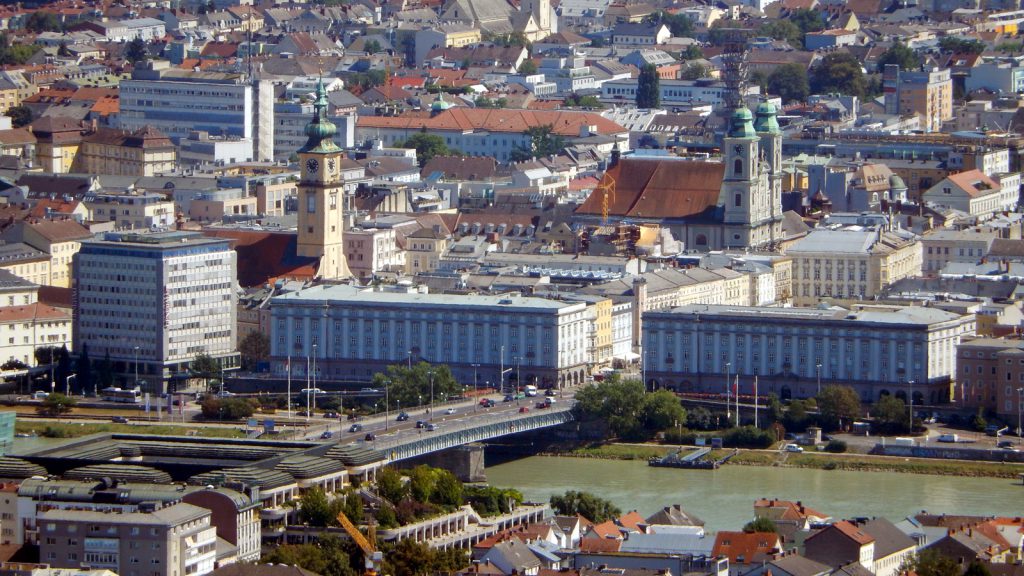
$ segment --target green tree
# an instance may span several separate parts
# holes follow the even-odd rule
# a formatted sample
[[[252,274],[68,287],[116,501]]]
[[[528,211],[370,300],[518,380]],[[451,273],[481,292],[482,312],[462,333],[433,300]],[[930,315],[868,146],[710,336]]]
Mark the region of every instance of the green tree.
[[[67,45],[65,41],[61,41],[58,47],[57,54],[60,57],[68,58],[73,56]]]
[[[600,102],[598,97],[591,95],[582,96],[574,93],[570,94],[564,99],[563,104],[566,107],[574,107],[592,109],[604,109],[604,104]]]
[[[538,69],[536,64],[531,58],[526,58],[520,65],[518,69],[518,73],[522,75],[529,75],[536,74]]]
[[[988,424],[983,412],[983,408],[979,408],[977,413],[972,416],[969,422],[970,427],[974,430],[978,432],[984,432]]]
[[[11,358],[0,365],[0,370],[8,371],[19,370],[23,370],[29,368],[29,366],[23,362],[19,360]]]
[[[379,507],[375,517],[379,527],[383,529],[395,528],[399,526],[398,520],[394,508],[390,503],[384,502]]]
[[[782,40],[786,41],[792,46],[796,48],[802,48],[804,33],[796,24],[789,20],[781,19],[769,21],[759,27],[756,33],[760,36],[767,37],[777,40]]]
[[[694,24],[691,18],[683,14],[673,14],[660,10],[648,15],[645,21],[649,23],[662,23],[668,26],[673,37],[692,37],[694,33]]]
[[[803,34],[820,31],[825,28],[825,23],[822,11],[804,8],[800,8],[791,13],[788,20],[797,26]]]
[[[376,486],[378,495],[394,504],[401,502],[408,494],[408,490],[402,478],[401,473],[391,467],[384,467],[377,472],[376,479]]]
[[[788,409],[785,414],[783,422],[787,430],[798,431],[804,430],[808,424],[809,419],[805,401],[797,399],[791,401]]]
[[[641,407],[643,427],[649,431],[661,431],[685,422],[687,418],[687,414],[678,397],[668,390],[659,390],[645,395]]]
[[[405,148],[415,148],[420,167],[425,166],[434,156],[446,156],[451,154],[451,151],[445,143],[443,137],[436,134],[429,134],[424,132],[420,132],[407,139],[401,146]]]
[[[433,502],[441,506],[449,508],[454,508],[462,505],[464,501],[463,484],[453,473],[447,470],[439,469],[436,474],[432,497]]]
[[[148,54],[145,41],[138,37],[136,37],[127,46],[125,54],[125,59],[134,65],[139,63],[144,62],[148,59]]]
[[[986,48],[985,43],[974,39],[965,39],[952,36],[943,36],[939,41],[939,47],[942,52],[949,53],[979,54],[983,53]]]
[[[365,42],[364,47],[364,51],[368,54],[376,54],[380,52],[382,48],[380,42],[374,39]]]
[[[529,128],[526,133],[531,137],[531,148],[516,147],[510,155],[510,159],[515,162],[519,162],[541,157],[560,154],[564,148],[566,144],[565,138],[555,133],[552,125],[543,125]]]
[[[759,87],[762,94],[766,94],[769,92],[767,87],[768,83],[768,74],[762,70],[754,70],[748,74],[747,82],[751,85],[755,85]]]
[[[420,406],[430,402],[430,395],[432,390],[435,400],[456,396],[463,392],[463,387],[456,381],[447,365],[433,365],[426,362],[419,362],[410,366],[406,364],[390,365],[385,373],[374,374],[373,383],[375,388],[382,389],[388,385],[388,399],[392,408]]]
[[[45,416],[55,417],[65,414],[70,413],[77,403],[75,399],[59,393],[52,393],[41,401],[41,403],[37,408],[38,413]]]
[[[920,65],[920,59],[914,51],[898,40],[894,44],[879,57],[877,61],[878,70],[883,70],[886,65],[894,64],[899,66],[901,70],[912,70],[917,69]]]
[[[416,502],[426,503],[430,503],[434,488],[435,480],[433,469],[425,465],[421,465],[407,471],[409,494]]]
[[[220,365],[218,361],[206,354],[198,354],[190,363],[189,368],[192,374],[197,377],[203,379],[205,389],[209,390],[211,378],[219,382],[219,378],[214,378],[220,375]]]
[[[352,522],[357,524],[363,521],[365,512],[362,498],[355,488],[348,487],[343,493],[343,497],[339,498],[340,503],[339,510]],[[383,506],[390,508],[393,514],[394,509],[386,504]]]
[[[960,576],[962,570],[955,559],[943,555],[933,549],[925,549],[910,560],[905,567],[915,572],[919,576]],[[902,568],[900,573],[907,573]]]
[[[768,93],[780,96],[784,103],[795,102],[805,102],[810,93],[809,78],[805,67],[796,63],[788,63],[775,68],[767,78],[767,87]]]
[[[835,92],[864,98],[868,91],[868,86],[864,76],[861,64],[853,55],[845,52],[834,52],[826,55],[812,70],[810,78],[810,86],[814,93],[824,93]]]
[[[848,386],[829,385],[823,388],[817,399],[818,408],[821,420],[820,424],[824,427],[831,430],[839,428],[844,422],[849,426],[861,413],[861,406],[859,397],[854,389]]]
[[[775,533],[778,531],[775,523],[767,517],[758,517],[743,526],[742,531],[746,533]]]
[[[514,489],[505,489],[489,486],[471,486],[463,486],[463,496],[465,501],[473,506],[474,510],[483,516],[492,516],[509,512],[516,506],[522,503],[524,499],[522,493]]]
[[[691,44],[679,53],[679,58],[684,61],[698,59],[705,57],[703,51],[699,46],[695,44]]]
[[[704,65],[694,62],[687,65],[680,73],[680,78],[686,80],[696,80],[707,77],[709,73],[708,69]]]
[[[25,29],[35,33],[62,31],[63,27],[57,15],[51,12],[38,10],[31,13],[24,23]]]
[[[880,398],[875,404],[872,411],[874,418],[875,427],[878,432],[884,434],[902,434],[908,431],[908,417],[907,404],[901,399],[888,394]]]
[[[238,346],[241,357],[243,370],[254,371],[258,369],[258,364],[268,359],[270,355],[270,340],[268,336],[262,332],[254,331],[246,335],[241,341]]]
[[[323,489],[319,487],[315,487],[303,493],[299,500],[299,519],[311,526],[322,527],[330,526],[335,523],[335,519],[337,515],[336,507],[332,506],[332,502],[328,500],[327,496]]]
[[[638,108],[645,109],[654,109],[660,107],[660,81],[657,72],[657,68],[652,64],[645,64],[642,68],[639,75],[636,99],[636,104]]]
[[[239,420],[247,418],[254,414],[256,406],[249,399],[241,398],[220,398],[211,395],[205,398],[200,406],[202,415],[206,418],[211,420],[215,419],[220,420]]]
[[[973,559],[970,563],[965,571],[963,576],[991,576],[991,573],[987,565],[976,559]]]
[[[551,495],[550,504],[557,514],[571,516],[579,514],[595,523],[601,523],[616,518],[621,515],[621,510],[609,501],[588,492],[570,490],[561,495]]]
[[[319,536],[314,544],[287,544],[275,547],[260,559],[263,564],[279,564],[297,566],[324,576],[355,576],[359,573],[351,566],[350,556],[346,549],[345,545],[336,535],[324,533]]]
[[[782,404],[778,396],[774,393],[770,393],[768,397],[768,404],[766,413],[767,423],[770,425],[781,422],[784,416]]]
[[[409,538],[392,543],[383,544],[384,562],[382,573],[387,574],[415,576],[431,576],[435,574],[447,574],[456,572],[468,566],[469,558],[464,550],[456,548],[449,550],[442,550],[430,548],[425,544]]]
[[[26,63],[41,47],[36,45],[19,43],[11,44],[9,36],[5,33],[0,33],[0,65],[20,65]]]
[[[576,396],[577,403],[575,407],[582,418],[596,418],[604,421],[612,434],[620,438],[630,440],[640,440],[646,435],[640,418],[644,393],[643,383],[634,380],[622,381],[617,378],[610,378],[593,386],[587,387],[579,391]]]

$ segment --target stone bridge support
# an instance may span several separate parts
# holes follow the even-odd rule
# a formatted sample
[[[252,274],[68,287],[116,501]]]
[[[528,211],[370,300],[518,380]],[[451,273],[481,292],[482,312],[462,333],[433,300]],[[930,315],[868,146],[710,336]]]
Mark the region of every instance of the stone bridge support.
[[[424,464],[434,467],[443,468],[450,471],[463,482],[486,482],[484,455],[484,444],[472,443],[464,445],[410,459],[407,463],[412,466]]]

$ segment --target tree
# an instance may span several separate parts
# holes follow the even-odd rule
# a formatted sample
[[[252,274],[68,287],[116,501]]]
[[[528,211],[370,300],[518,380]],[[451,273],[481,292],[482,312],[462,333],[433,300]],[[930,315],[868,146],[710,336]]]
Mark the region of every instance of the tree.
[[[564,148],[566,144],[565,138],[555,133],[552,125],[531,126],[525,133],[530,136],[531,141],[530,148],[516,147],[510,155],[510,159],[515,162],[525,161],[530,159],[560,154]]]
[[[859,397],[854,389],[848,386],[828,385],[821,392],[817,398],[818,407],[821,420],[820,424],[829,429],[840,428],[843,422],[849,425],[861,414],[861,406]]]
[[[99,362],[98,371],[97,369],[99,384],[102,388],[108,388],[114,385],[114,375],[113,364],[110,357],[109,351],[107,351],[103,360]]]
[[[645,64],[642,68],[639,75],[636,100],[637,107],[643,109],[654,109],[660,107],[660,83],[656,67],[652,64]]]
[[[768,397],[768,404],[766,414],[767,424],[771,425],[782,421],[784,416],[783,411],[782,404],[777,394],[771,392]]]
[[[577,393],[577,413],[583,418],[600,419],[606,423],[611,434],[625,440],[642,440],[651,438],[655,433],[687,421],[687,414],[678,399],[670,392],[664,390],[646,394],[642,383],[634,380],[623,381],[613,377],[594,386],[585,388]]]
[[[757,32],[759,36],[768,37],[778,40],[782,40],[786,41],[792,46],[796,48],[802,48],[804,33],[796,24],[789,20],[772,20],[760,26]]]
[[[877,61],[878,70],[884,70],[885,66],[894,64],[899,66],[901,70],[914,70],[920,66],[920,59],[914,51],[898,40],[894,44],[879,57]]]
[[[72,364],[70,354],[65,343],[58,351],[57,368],[55,372],[56,382],[64,384],[65,386],[69,385],[68,377],[72,374],[71,369]]]
[[[679,58],[684,61],[689,60],[699,59],[704,57],[703,51],[697,44],[692,44],[687,46],[683,51],[679,53]]]
[[[208,396],[201,404],[201,411],[204,417],[208,419],[231,420],[239,420],[247,418],[254,414],[256,407],[251,400],[242,398],[220,398],[213,396]]]
[[[380,52],[382,48],[378,40],[373,39],[364,43],[364,51],[368,54],[376,54]]]
[[[509,512],[516,506],[522,503],[524,499],[522,493],[514,489],[505,489],[488,486],[471,486],[463,486],[463,492],[464,500],[473,506],[474,510],[483,516],[492,516]]]
[[[777,533],[777,526],[773,521],[765,517],[758,517],[743,526],[742,531],[746,533]]]
[[[304,492],[299,500],[299,516],[301,520],[311,526],[322,527],[330,526],[336,523],[337,512],[341,507],[334,503],[342,500],[329,501],[323,489],[317,486]]]
[[[464,500],[463,484],[452,472],[443,469],[439,469],[436,474],[436,478],[432,498],[435,504],[453,509],[463,504]]]
[[[797,26],[803,34],[820,31],[825,28],[825,23],[821,11],[805,8],[799,8],[791,13],[788,20]]]
[[[82,344],[82,350],[76,363],[76,372],[77,376],[75,380],[76,384],[76,388],[84,393],[93,389],[93,382],[92,363],[89,357],[88,350],[88,343]]]
[[[357,524],[363,521],[364,517],[364,509],[362,497],[355,489],[350,487],[345,490],[343,497],[338,499],[340,502],[340,511],[351,521]],[[386,507],[390,509],[393,514],[394,508],[385,504],[382,508]]]
[[[45,346],[34,349],[34,356],[38,365],[49,364],[56,364],[59,360],[60,348],[53,346]]]
[[[813,69],[810,78],[810,85],[814,93],[823,93],[836,92],[864,98],[867,93],[867,85],[860,62],[851,54],[843,52],[828,53]]]
[[[210,389],[210,381],[214,376],[219,374],[221,367],[217,360],[206,354],[198,354],[190,363],[189,368],[193,375],[203,379],[205,388],[208,390]]]
[[[377,472],[376,479],[376,486],[378,495],[394,504],[401,502],[407,496],[408,491],[400,473],[392,467],[384,467]]]
[[[537,73],[537,67],[535,62],[531,59],[527,57],[520,65],[518,69],[518,73],[522,75],[531,75]]]
[[[408,148],[415,148],[420,167],[425,166],[434,156],[446,156],[451,154],[451,151],[445,143],[443,137],[436,134],[430,134],[422,132],[413,135],[402,144],[401,147]]]
[[[420,465],[408,471],[407,474],[409,478],[408,486],[409,490],[409,495],[418,502],[425,503],[431,502],[431,497],[433,492],[435,480],[432,469],[425,465]]]
[[[550,504],[557,514],[572,516],[578,514],[595,523],[601,523],[616,518],[621,515],[621,510],[609,501],[588,492],[569,490],[563,495],[551,495]]]
[[[987,425],[987,421],[984,416],[983,412],[983,408],[979,408],[977,413],[972,416],[969,422],[970,427],[976,431],[981,432],[985,431]]]
[[[707,77],[709,73],[708,69],[703,65],[695,62],[687,65],[680,73],[680,78],[686,80],[695,80]]]
[[[0,365],[0,370],[8,371],[19,370],[24,370],[30,367],[23,362],[19,360],[12,358]]]
[[[915,556],[911,560],[906,567],[915,572],[919,576],[960,576],[961,570],[956,560],[941,554],[937,551],[933,549],[925,549]],[[906,573],[902,568],[900,573]]]
[[[146,47],[146,43],[139,37],[137,37],[128,44],[125,54],[125,59],[134,65],[139,63],[144,62],[148,59],[148,53]]]
[[[807,71],[805,67],[796,63],[788,63],[775,68],[767,78],[767,87],[768,93],[780,96],[784,103],[795,102],[805,102],[810,93],[810,89]]]
[[[797,399],[790,402],[789,407],[784,416],[783,422],[787,430],[804,430],[808,423],[808,416],[805,401]]]
[[[351,566],[350,556],[340,538],[332,534],[323,533],[317,539],[315,543],[307,544],[287,544],[275,547],[270,552],[261,558],[261,563],[298,566],[305,569],[323,576],[355,576],[359,573]]]
[[[67,45],[65,41],[61,41],[58,47],[57,54],[60,57],[68,58],[73,56]]]
[[[754,70],[748,74],[748,83],[759,87],[762,94],[766,94],[769,92],[767,87],[769,75],[762,70]]]
[[[265,333],[258,332],[251,332],[244,337],[239,344],[239,348],[243,369],[251,371],[257,370],[260,363],[268,359],[270,355],[270,339]]]
[[[54,32],[61,31],[63,27],[58,17],[54,13],[46,11],[40,11],[38,10],[31,13],[25,21],[24,25],[25,29],[35,33],[48,32]]]
[[[644,21],[655,24],[662,23],[668,26],[673,37],[692,37],[694,32],[694,24],[691,18],[684,14],[673,14],[660,10],[649,15]]]
[[[563,106],[568,107],[575,107],[591,109],[604,109],[604,104],[595,96],[591,95],[581,96],[575,93],[567,95],[563,102]]]
[[[427,576],[444,573],[454,573],[466,567],[469,561],[465,551],[458,548],[447,550],[433,549],[423,543],[407,537],[394,543],[385,543],[383,547],[384,563],[382,573],[387,574],[415,576]]]
[[[874,415],[874,420],[877,431],[883,434],[900,434],[908,432],[908,415],[906,403],[902,399],[889,395],[883,395],[875,404],[872,411]]]
[[[76,404],[76,400],[63,394],[57,393],[52,393],[47,396],[37,408],[37,412],[41,415],[55,417],[64,414],[70,413]]]
[[[939,47],[942,52],[949,53],[979,54],[983,53],[986,47],[985,43],[974,39],[965,39],[952,36],[943,36],[939,41]]]
[[[389,366],[386,372],[374,374],[373,383],[374,387],[381,389],[388,385],[388,399],[391,404],[390,408],[420,406],[430,401],[430,395],[432,391],[435,399],[455,396],[463,393],[463,387],[456,381],[447,365],[433,365],[422,361],[413,365],[403,364]]]
[[[11,44],[10,39],[6,33],[0,33],[0,65],[18,65],[26,63],[41,47],[36,45],[28,44]]]
[[[676,426],[686,421],[687,414],[678,397],[668,390],[659,390],[644,396],[641,408],[642,419],[644,428],[650,431],[659,431]]]
[[[974,559],[969,564],[963,576],[991,576],[991,573],[987,565],[976,559]]]

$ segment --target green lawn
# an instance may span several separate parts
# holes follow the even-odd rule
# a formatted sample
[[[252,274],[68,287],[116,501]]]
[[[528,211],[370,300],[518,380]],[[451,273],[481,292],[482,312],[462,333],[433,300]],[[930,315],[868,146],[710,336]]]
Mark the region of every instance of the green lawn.
[[[200,426],[167,425],[155,424],[151,425],[142,423],[133,424],[99,423],[52,423],[28,421],[16,421],[16,433],[35,433],[40,436],[63,438],[74,438],[99,433],[126,433],[164,435],[172,436],[177,435],[184,436],[190,434],[202,437],[216,437],[239,438],[246,437],[239,428]]]

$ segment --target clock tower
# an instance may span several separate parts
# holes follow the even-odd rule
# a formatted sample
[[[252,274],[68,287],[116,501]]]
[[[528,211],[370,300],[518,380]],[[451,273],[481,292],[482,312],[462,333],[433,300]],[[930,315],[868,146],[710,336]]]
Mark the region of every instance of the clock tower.
[[[321,80],[317,85],[313,119],[305,127],[307,142],[298,151],[301,178],[298,188],[298,231],[297,256],[319,258],[317,278],[328,280],[349,279],[350,274],[344,252],[343,236],[344,220],[344,191],[340,164],[344,152],[332,141],[337,129],[327,118],[328,101],[326,91]]]

